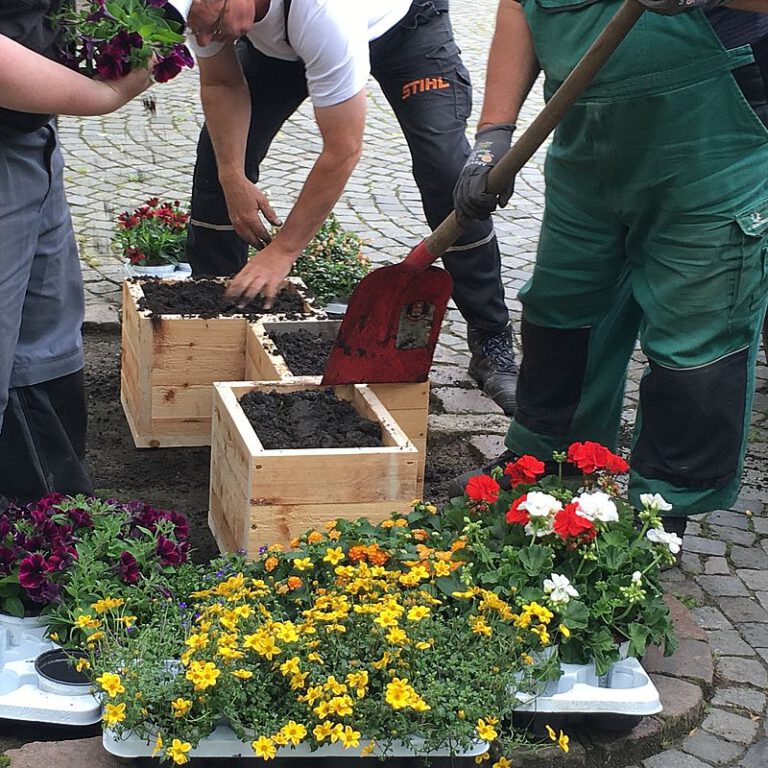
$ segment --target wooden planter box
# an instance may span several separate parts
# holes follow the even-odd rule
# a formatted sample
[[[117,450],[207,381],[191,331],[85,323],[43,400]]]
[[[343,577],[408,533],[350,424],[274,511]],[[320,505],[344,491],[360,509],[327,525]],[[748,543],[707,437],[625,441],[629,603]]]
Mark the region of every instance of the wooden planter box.
[[[290,540],[311,527],[321,528],[326,521],[341,517],[353,519],[363,516],[375,521],[385,519],[394,511],[407,512],[416,490],[417,450],[367,385],[346,385],[333,387],[336,396],[350,401],[359,414],[382,423],[383,447],[374,448],[265,450],[238,402],[241,395],[254,390],[288,392],[320,388],[319,384],[295,380],[274,382],[218,382],[214,384],[209,521],[212,532],[222,552],[242,549],[254,557],[261,547],[276,543],[288,546]]]
[[[319,382],[321,377],[294,377],[270,336],[279,333],[289,333],[300,328],[323,338],[336,338],[341,321],[327,320],[285,321],[278,323],[265,319],[256,322],[250,326],[247,333],[245,378],[249,380],[265,381],[297,379],[303,381]],[[417,478],[416,497],[421,497],[423,493],[429,401],[429,381],[414,383],[381,383],[368,385],[417,449],[419,453]]]
[[[249,319],[244,316],[231,316],[208,319],[193,316],[167,315],[152,318],[148,311],[139,309],[138,302],[144,296],[140,283],[126,281],[123,286],[121,388],[121,401],[135,445],[139,448],[154,447],[202,446],[210,444],[213,381],[245,380],[245,351]],[[289,280],[286,284],[289,290],[297,292],[304,287],[301,281]],[[304,305],[308,317],[322,315],[305,299]]]

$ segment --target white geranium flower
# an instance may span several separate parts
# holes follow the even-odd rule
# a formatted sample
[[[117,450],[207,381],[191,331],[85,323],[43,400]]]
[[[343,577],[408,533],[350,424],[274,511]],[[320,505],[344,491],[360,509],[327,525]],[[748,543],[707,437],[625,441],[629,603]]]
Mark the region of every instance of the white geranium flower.
[[[519,506],[520,509],[526,510],[531,518],[544,518],[553,516],[563,508],[561,503],[551,495],[538,491],[531,491],[527,495],[525,500]]]
[[[579,593],[573,586],[565,575],[551,573],[551,579],[544,579],[543,586],[544,590],[553,604],[564,604],[568,603],[571,597],[578,597]]]
[[[583,493],[578,497],[575,500],[578,505],[578,514],[592,521],[598,520],[602,522],[615,522],[619,520],[617,509],[615,504],[611,499],[608,494],[602,491],[597,491],[590,493]]]
[[[676,554],[680,552],[682,544],[682,539],[674,533],[667,532],[662,529],[651,528],[647,531],[646,536],[652,543],[657,543],[666,545],[672,554]]]
[[[642,581],[642,575],[640,571],[635,571],[632,575],[631,580],[633,584],[639,585]]]
[[[651,510],[664,512],[672,510],[672,505],[667,502],[659,493],[651,494],[640,494],[640,501],[644,508]]]
[[[524,529],[526,535],[531,536],[535,534],[538,539],[553,533],[554,531],[554,517],[550,517],[548,518],[541,518],[533,519],[527,523]]]

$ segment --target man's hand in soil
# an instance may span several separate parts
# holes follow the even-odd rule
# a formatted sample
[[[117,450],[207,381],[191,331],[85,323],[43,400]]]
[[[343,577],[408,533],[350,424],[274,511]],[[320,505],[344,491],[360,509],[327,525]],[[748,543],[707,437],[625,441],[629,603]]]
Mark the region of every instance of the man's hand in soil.
[[[287,276],[298,255],[288,251],[281,247],[278,239],[271,243],[254,255],[242,270],[232,278],[225,295],[240,307],[244,307],[250,303],[260,294],[264,297],[264,309],[271,308],[280,286]]]
[[[272,239],[269,231],[261,220],[262,214],[270,225],[281,226],[282,222],[272,208],[265,194],[244,175],[238,175],[238,177],[221,183],[225,194],[229,216],[237,234],[244,240],[258,248],[268,245]]]

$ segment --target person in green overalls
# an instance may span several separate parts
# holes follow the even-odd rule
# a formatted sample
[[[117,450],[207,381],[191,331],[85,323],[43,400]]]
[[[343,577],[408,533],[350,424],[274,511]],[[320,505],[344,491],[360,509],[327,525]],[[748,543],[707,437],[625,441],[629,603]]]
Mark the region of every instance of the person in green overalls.
[[[521,291],[523,356],[517,395],[518,408],[506,436],[507,451],[483,471],[527,453],[546,461],[573,442],[591,440],[616,448],[627,365],[638,335],[649,364],[641,381],[630,465],[629,498],[638,507],[640,495],[659,493],[672,507],[662,511],[666,528],[682,535],[686,516],[732,506],[740,485],[754,386],[753,372],[768,295],[768,0],[734,0],[723,8],[710,0],[641,0],[647,11],[556,129],[545,163],[545,211],[533,276]],[[500,0],[477,142],[453,193],[460,223],[488,215],[511,197],[512,187],[496,198],[484,191],[487,173],[509,146],[520,107],[540,70],[545,74],[545,97],[550,97],[618,8],[620,0]]]

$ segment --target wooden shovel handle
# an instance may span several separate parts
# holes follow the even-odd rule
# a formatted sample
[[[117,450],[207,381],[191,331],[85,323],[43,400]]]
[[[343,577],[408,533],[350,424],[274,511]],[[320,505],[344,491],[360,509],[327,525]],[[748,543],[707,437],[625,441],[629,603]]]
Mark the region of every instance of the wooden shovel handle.
[[[622,5],[536,118],[489,174],[487,188],[492,194],[498,194],[529,160],[559,123],[566,112],[592,81],[594,77],[635,24],[644,12],[644,7],[636,0],[624,0]],[[451,246],[463,231],[456,220],[455,211],[448,216],[421,245],[416,247],[405,260],[411,266],[424,268],[432,263]]]

